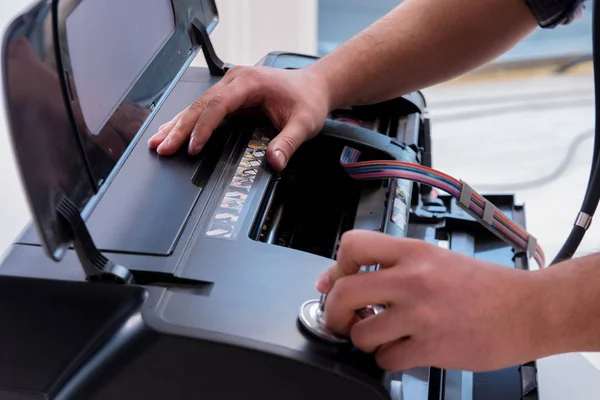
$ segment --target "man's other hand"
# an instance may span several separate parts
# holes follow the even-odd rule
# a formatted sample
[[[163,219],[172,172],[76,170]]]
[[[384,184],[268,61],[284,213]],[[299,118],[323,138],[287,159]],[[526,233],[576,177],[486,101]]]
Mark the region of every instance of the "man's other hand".
[[[309,70],[282,70],[266,67],[232,67],[219,82],[208,90],[190,106],[160,128],[158,133],[149,140],[149,147],[156,148],[159,155],[171,155],[188,142],[188,152],[193,155],[199,153],[213,132],[226,117],[234,112],[255,109],[262,111],[269,118],[280,133],[269,145],[267,157],[272,167],[278,170],[283,169],[293,154],[301,144],[315,136],[322,128],[329,110],[329,102],[326,85],[323,78]]]
[[[343,236],[336,264],[322,275],[317,284],[318,291],[328,294],[325,304],[325,323],[335,332],[349,336],[356,347],[367,353],[374,353],[380,367],[390,371],[395,371],[424,366],[475,371],[489,371],[511,366],[534,359],[544,353],[548,345],[547,334],[552,331],[548,323],[548,313],[544,304],[549,292],[540,281],[540,271],[530,272],[492,264],[417,240],[401,239],[379,233],[363,231],[350,231]],[[355,311],[369,305],[383,305],[387,308],[381,313],[359,320]],[[380,264],[378,272],[358,273],[360,267]]]

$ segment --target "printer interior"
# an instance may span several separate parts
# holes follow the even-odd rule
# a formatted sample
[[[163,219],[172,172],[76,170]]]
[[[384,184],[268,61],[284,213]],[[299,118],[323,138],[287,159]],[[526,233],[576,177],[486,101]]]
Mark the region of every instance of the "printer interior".
[[[314,139],[301,146],[281,173],[273,177],[263,198],[250,234],[253,240],[290,248],[329,258],[335,259],[340,238],[343,233],[356,227],[357,217],[365,207],[371,206],[370,215],[378,214],[359,225],[361,229],[381,231],[383,226],[390,180],[358,181],[351,178],[340,164],[340,156],[345,146],[338,141],[326,137]],[[354,115],[349,111],[333,112],[332,118],[347,121]],[[351,121],[364,127],[371,127],[380,119],[362,120],[355,117]],[[377,152],[363,153],[364,159],[373,159],[377,157]],[[374,194],[378,194],[379,204],[369,203]]]

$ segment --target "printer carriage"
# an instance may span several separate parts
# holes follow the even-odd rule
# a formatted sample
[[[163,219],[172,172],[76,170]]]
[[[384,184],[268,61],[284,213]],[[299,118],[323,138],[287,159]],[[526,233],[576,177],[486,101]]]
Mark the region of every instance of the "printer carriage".
[[[0,358],[0,398],[21,399],[231,399],[244,398],[279,399],[466,399],[520,398],[535,392],[534,364],[514,367],[488,376],[429,367],[388,373],[378,368],[371,355],[361,353],[350,345],[331,345],[308,333],[297,320],[301,303],[318,296],[313,281],[334,261],[341,234],[352,229],[366,229],[435,242],[445,242],[453,250],[517,268],[527,268],[527,258],[478,225],[449,195],[433,196],[430,186],[398,179],[353,180],[340,165],[340,157],[347,146],[360,150],[362,159],[391,159],[431,166],[430,121],[424,96],[419,91],[384,103],[332,111],[320,135],[301,146],[282,173],[272,171],[263,153],[275,131],[269,121],[232,117],[223,122],[196,158],[181,152],[171,157],[159,157],[144,144],[151,134],[218,81],[230,66],[218,58],[208,36],[219,20],[214,0],[151,0],[155,10],[143,1],[41,0],[17,18],[5,34],[3,53],[5,100],[14,149],[34,219],[9,250],[0,266],[0,340],[7,349]],[[294,69],[308,66],[317,57],[273,51],[257,63],[266,67]],[[489,200],[520,225],[524,225],[524,208],[514,204],[512,196],[488,196]],[[209,68],[188,67],[199,51],[203,52]],[[31,80],[46,78],[42,95]],[[112,48],[115,38],[128,38]],[[113,24],[107,28],[102,23],[113,17]]]

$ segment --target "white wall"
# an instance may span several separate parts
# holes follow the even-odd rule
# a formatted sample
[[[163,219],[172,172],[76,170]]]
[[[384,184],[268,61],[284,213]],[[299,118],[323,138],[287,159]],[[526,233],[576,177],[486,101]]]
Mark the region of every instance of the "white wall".
[[[212,36],[217,53],[224,62],[242,65],[252,65],[259,61],[262,57],[272,51],[286,51],[310,54],[317,54],[317,44],[318,0],[216,0],[220,16],[220,21]],[[204,65],[201,56],[194,65]]]

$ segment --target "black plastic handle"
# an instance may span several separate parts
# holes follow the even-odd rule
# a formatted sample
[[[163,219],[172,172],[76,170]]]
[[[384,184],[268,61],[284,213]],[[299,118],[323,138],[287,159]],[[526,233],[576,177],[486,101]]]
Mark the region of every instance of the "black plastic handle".
[[[377,132],[360,127],[329,119],[327,119],[323,128],[319,134],[341,140],[349,146],[360,151],[366,149],[378,151],[388,155],[389,159],[400,161],[413,161],[416,154],[414,150],[392,138]]]

